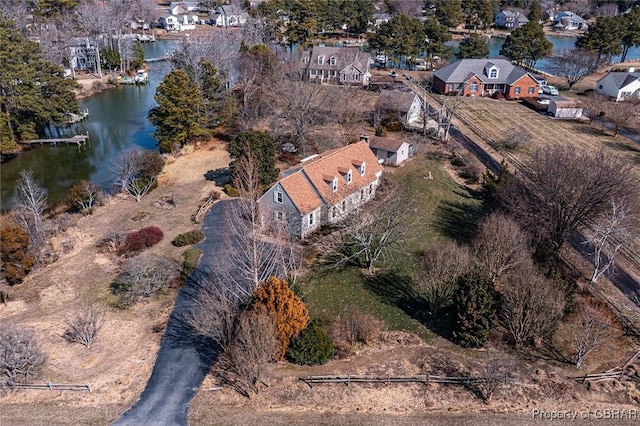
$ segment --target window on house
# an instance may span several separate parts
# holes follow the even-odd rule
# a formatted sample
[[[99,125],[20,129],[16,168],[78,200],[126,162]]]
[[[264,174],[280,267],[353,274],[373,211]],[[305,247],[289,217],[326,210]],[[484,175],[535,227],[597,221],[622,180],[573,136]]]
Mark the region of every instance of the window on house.
[[[336,58],[334,57],[330,57],[330,65],[336,65]]]
[[[324,56],[322,55],[318,57],[318,63],[319,65],[323,65],[324,63]]]
[[[285,215],[283,211],[275,211],[275,219],[278,221],[284,221],[285,217]]]
[[[343,200],[341,204],[342,211],[345,212],[346,210],[346,200]]]
[[[529,87],[528,92],[528,94],[534,94],[535,92],[535,87]]]
[[[316,71],[317,70],[314,69],[310,70],[310,74],[311,76],[315,76],[316,75]]]
[[[521,90],[521,88],[520,87],[516,87],[514,91],[515,94],[520,94]]]
[[[352,181],[352,172],[350,169],[347,173],[346,178],[347,183],[351,183]]]
[[[363,162],[360,166],[360,172],[361,176],[364,176],[366,171],[366,164]]]
[[[599,85],[599,89],[603,89],[603,86],[601,85]]]
[[[337,216],[337,209],[338,208],[334,207],[333,206],[331,215],[332,219],[335,219]]]
[[[304,57],[303,59],[303,63],[306,64],[308,64],[309,60],[309,59],[308,57]]]
[[[498,76],[498,70],[495,68],[490,69],[489,78],[497,78]]]
[[[278,203],[283,203],[283,193],[279,191],[276,191],[274,194],[274,201]]]
[[[310,226],[314,224],[315,222],[315,217],[314,212],[311,212],[309,215],[309,217],[308,222]]]
[[[366,198],[365,197],[365,192],[364,187],[362,190],[361,188],[360,197],[362,199]]]
[[[469,91],[473,92],[477,92],[478,90],[478,85],[477,83],[473,83],[469,85]]]
[[[368,195],[371,195],[372,193],[372,185],[371,183],[368,187]]]
[[[453,83],[449,83],[448,86],[448,91],[452,91],[455,90],[455,85]]]
[[[338,188],[338,182],[337,178],[334,178],[332,182],[332,192],[336,192]]]

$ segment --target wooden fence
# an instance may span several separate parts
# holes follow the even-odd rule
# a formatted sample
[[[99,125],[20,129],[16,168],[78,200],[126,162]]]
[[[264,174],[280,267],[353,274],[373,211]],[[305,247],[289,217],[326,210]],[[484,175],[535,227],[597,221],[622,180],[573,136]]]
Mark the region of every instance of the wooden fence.
[[[46,390],[51,390],[49,391],[57,390],[80,391],[87,391],[91,392],[91,384],[59,384],[47,383],[45,384],[14,384],[8,387],[11,389],[23,389]]]
[[[507,374],[500,378],[492,377],[482,377],[460,376],[456,377],[432,375],[400,376],[354,376],[350,375],[334,376],[314,376],[300,377],[299,380],[304,382],[312,388],[314,384],[333,383],[342,383],[348,386],[352,383],[379,383],[387,385],[391,383],[421,383],[427,385],[430,383],[463,385],[475,385],[498,381],[507,383]]]
[[[587,374],[583,376],[574,377],[570,377],[571,379],[576,380],[581,383],[592,382],[597,382],[613,380],[621,380],[624,374],[624,369],[614,369],[603,373]]]

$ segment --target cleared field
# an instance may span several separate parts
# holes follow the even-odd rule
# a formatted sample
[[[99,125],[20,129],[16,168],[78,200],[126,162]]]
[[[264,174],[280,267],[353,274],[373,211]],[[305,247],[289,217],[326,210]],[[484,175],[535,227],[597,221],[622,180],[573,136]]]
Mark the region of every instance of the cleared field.
[[[551,118],[533,110],[518,102],[501,101],[497,100],[477,98],[466,100],[457,107],[456,114],[466,121],[473,123],[473,129],[485,140],[501,141],[508,129],[515,127],[525,129],[534,136],[529,145],[529,149],[534,147],[552,143],[560,143],[593,149],[608,147],[620,154],[628,157],[636,163],[640,163],[640,145],[621,135],[614,138],[611,131],[606,129],[604,134],[601,124],[595,123],[590,125],[587,121],[567,120],[562,120]],[[526,156],[527,148],[513,154],[517,157]]]

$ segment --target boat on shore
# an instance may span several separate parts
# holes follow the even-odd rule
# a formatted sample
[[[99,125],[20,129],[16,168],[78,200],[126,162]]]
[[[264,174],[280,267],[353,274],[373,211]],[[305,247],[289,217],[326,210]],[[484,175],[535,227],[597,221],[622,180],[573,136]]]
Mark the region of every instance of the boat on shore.
[[[145,84],[149,82],[148,71],[144,70],[138,70],[134,78],[133,78],[135,83],[138,84]]]

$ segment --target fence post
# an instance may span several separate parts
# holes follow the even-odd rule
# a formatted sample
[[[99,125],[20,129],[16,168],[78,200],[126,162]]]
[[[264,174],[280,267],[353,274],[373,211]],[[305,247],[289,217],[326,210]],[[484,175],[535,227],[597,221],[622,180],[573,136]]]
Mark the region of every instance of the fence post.
[[[349,386],[350,384],[350,374],[348,374],[347,377],[347,381],[346,385]]]
[[[52,391],[52,386],[51,382],[48,382],[47,385],[50,391],[51,389]]]

